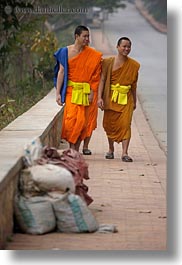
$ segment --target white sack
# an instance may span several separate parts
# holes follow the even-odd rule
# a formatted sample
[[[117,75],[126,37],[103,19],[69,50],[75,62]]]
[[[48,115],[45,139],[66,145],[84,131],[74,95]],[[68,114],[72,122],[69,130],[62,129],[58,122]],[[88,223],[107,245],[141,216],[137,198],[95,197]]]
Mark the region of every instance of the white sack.
[[[71,233],[72,232],[80,233],[89,232],[96,232],[99,226],[94,216],[86,204],[81,198],[80,196],[73,194],[66,193],[68,194],[60,196],[59,196],[52,201],[52,204],[54,209],[57,222],[57,228],[59,232]],[[51,195],[51,193],[48,194]]]
[[[74,179],[71,172],[65,168],[55,165],[49,164],[46,164],[42,165],[36,165],[29,168],[30,172],[31,172],[32,178],[35,183],[40,189],[40,190],[47,191],[56,190],[60,190],[64,192],[70,190],[73,194],[75,191],[75,184]]]
[[[45,197],[41,196],[33,197],[28,199],[22,196],[16,196],[14,204],[15,213],[15,217],[19,226],[22,231],[22,232],[30,234],[43,234],[52,231],[56,228],[56,221],[52,205],[49,199]]]

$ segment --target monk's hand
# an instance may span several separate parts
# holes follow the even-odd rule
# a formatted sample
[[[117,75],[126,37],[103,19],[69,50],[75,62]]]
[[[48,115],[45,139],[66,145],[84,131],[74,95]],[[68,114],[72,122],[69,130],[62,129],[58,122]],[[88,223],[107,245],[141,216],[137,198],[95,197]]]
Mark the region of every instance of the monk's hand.
[[[61,101],[61,95],[60,94],[56,94],[56,101],[58,105],[63,106],[63,103]]]
[[[90,93],[88,96],[89,103],[92,103],[94,94],[93,90],[91,88]]]
[[[99,108],[102,110],[104,109],[104,105],[103,100],[101,97],[100,99],[98,99],[97,103]]]

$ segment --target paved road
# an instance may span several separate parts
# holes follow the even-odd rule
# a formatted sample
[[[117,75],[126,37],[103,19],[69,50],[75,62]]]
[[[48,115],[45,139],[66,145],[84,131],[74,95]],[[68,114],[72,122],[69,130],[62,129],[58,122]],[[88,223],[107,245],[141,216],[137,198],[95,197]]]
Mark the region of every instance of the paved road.
[[[130,55],[141,63],[140,76],[138,86],[138,95],[144,111],[155,136],[156,136],[162,149],[167,153],[167,35],[159,32],[152,27],[140,14],[134,5],[128,3],[126,9],[119,9],[117,13],[110,15],[108,20],[104,22],[103,32],[109,40],[113,52],[116,52],[116,44],[119,37],[124,36],[128,36],[133,41],[132,51]]]

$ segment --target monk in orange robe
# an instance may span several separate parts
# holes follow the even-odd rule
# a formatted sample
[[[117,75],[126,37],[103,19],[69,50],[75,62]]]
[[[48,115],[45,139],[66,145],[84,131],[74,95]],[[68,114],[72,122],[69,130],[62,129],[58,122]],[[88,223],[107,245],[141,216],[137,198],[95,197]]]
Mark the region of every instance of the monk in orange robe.
[[[86,138],[84,138],[83,145],[83,149],[82,151],[84,155],[91,155],[92,153],[90,149],[88,148],[92,134],[92,133],[97,127],[97,123],[98,109],[97,105],[98,95],[98,87],[99,83],[98,80],[100,79],[100,75],[98,79],[98,73],[101,72],[96,70],[95,75],[92,76],[92,86],[94,89],[93,98],[91,102],[90,103],[88,112],[88,116],[87,131]],[[100,68],[100,65],[99,66]]]
[[[140,66],[138,62],[128,56],[131,50],[131,43],[130,39],[126,37],[123,37],[118,40],[117,46],[118,54],[114,57],[107,58],[103,60],[102,69],[102,73],[101,80],[99,85],[98,100],[98,107],[104,110],[103,125],[104,129],[107,135],[109,146],[109,150],[105,157],[107,159],[114,159],[114,142],[118,143],[122,142],[122,161],[127,162],[132,162],[133,160],[128,154],[128,150],[129,144],[131,137],[131,126],[133,111],[136,107],[136,93],[138,77],[138,73]]]
[[[96,128],[97,114],[97,93],[98,85],[100,80],[101,68],[101,59],[102,53],[88,46],[89,42],[89,30],[84,26],[78,26],[75,30],[75,43],[71,45],[67,46],[68,52],[68,77],[66,93],[65,100],[64,113],[62,127],[62,133],[61,138],[69,142],[70,147],[78,151],[80,146],[81,141],[87,137],[91,136],[92,130]],[[59,71],[57,76],[56,95],[56,100],[59,105],[63,105],[64,103],[61,98],[61,89],[64,78],[64,66],[60,63],[59,67]]]

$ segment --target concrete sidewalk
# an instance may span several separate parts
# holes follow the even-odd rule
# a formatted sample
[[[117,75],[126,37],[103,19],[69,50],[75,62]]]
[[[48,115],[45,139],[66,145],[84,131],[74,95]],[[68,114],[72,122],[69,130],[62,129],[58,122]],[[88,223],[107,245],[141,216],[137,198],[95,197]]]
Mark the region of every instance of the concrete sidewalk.
[[[86,250],[166,250],[166,183],[166,158],[163,152],[159,147],[147,123],[139,105],[134,115],[132,130],[132,137],[130,149],[130,153],[134,159],[134,163],[125,163],[120,160],[121,145],[116,145],[115,160],[108,160],[104,159],[104,155],[107,150],[107,141],[102,128],[102,111],[99,112],[98,127],[94,133],[91,142],[90,147],[94,155],[85,157],[89,165],[89,172],[90,180],[85,181],[89,188],[89,194],[93,197],[94,201],[89,207],[90,208],[100,224],[115,224],[118,229],[118,233],[104,234],[97,233],[89,234],[68,234],[52,233],[39,236],[20,234],[14,234],[12,242],[8,245],[7,249],[18,249],[22,250],[27,249],[32,250],[37,249]]]
[[[89,166],[89,179],[85,183],[89,188],[89,194],[95,200],[89,207],[100,224],[116,224],[119,233],[108,233],[74,234],[54,233],[38,236],[22,234],[14,234],[12,241],[8,245],[7,250],[40,250],[44,249],[73,250],[166,250],[166,237],[167,233],[166,224],[166,165],[167,161],[166,156],[159,146],[146,120],[139,102],[134,113],[132,125],[132,136],[129,153],[135,161],[132,163],[126,163],[121,161],[121,145],[115,144],[115,160],[107,160],[103,157],[108,150],[107,138],[102,127],[102,118],[103,112],[99,110],[98,123],[98,128],[94,131],[90,146],[93,154],[90,156],[84,156]],[[92,30],[92,38],[95,48],[100,49],[104,52],[104,57],[110,54],[108,42],[104,42],[104,47],[99,42],[102,38],[99,30]]]

